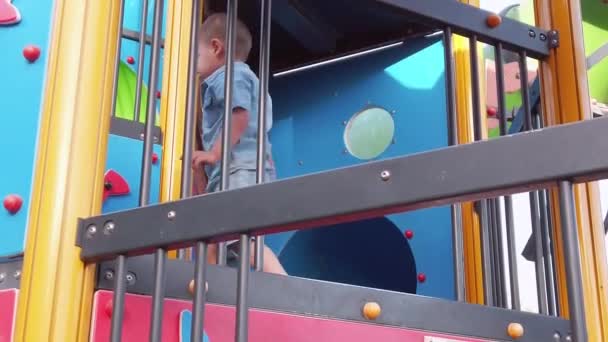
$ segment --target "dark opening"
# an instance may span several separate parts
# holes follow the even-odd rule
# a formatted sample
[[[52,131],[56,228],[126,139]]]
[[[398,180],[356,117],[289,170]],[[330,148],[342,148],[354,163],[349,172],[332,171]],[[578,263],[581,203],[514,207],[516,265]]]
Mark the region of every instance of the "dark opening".
[[[417,286],[416,267],[414,257],[408,242],[399,229],[388,218],[382,217],[357,222],[333,225],[321,228],[300,231],[293,235],[280,254],[279,258],[289,274],[295,276],[402,292],[415,294]]]

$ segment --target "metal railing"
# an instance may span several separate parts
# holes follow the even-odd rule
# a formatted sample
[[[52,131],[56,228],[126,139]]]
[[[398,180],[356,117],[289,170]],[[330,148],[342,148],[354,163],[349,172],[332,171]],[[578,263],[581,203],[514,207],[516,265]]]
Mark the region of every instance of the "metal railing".
[[[586,341],[579,254],[572,187],[574,183],[598,179],[608,175],[608,161],[597,157],[608,149],[608,143],[602,138],[608,125],[605,119],[533,131],[541,126],[541,119],[532,113],[526,60],[530,57],[543,60],[558,43],[557,34],[503,18],[495,25],[491,22],[498,19],[491,13],[453,1],[377,0],[369,4],[389,6],[441,30],[444,35],[448,137],[448,148],[253,186],[190,198],[189,154],[192,150],[195,112],[195,62],[200,0],[194,0],[190,57],[181,200],[148,206],[155,96],[149,96],[141,180],[140,208],[80,220],[78,241],[84,262],[115,261],[114,309],[112,317],[112,341],[120,341],[126,285],[126,258],[154,252],[155,258],[151,341],[159,341],[166,279],[167,250],[195,246],[193,316],[192,341],[201,341],[205,301],[206,259],[208,242],[220,242],[219,263],[224,265],[226,254],[221,242],[238,237],[240,242],[236,308],[236,341],[247,341],[250,237],[266,233],[300,229],[327,222],[346,222],[380,215],[448,204],[452,206],[456,297],[460,302],[465,299],[464,252],[459,202],[475,200],[480,214],[485,301],[487,305],[520,310],[512,194],[529,190],[536,251],[536,274],[539,296],[539,309],[542,314],[557,315],[557,297],[555,293],[555,271],[546,187],[558,186],[572,333],[575,341]],[[507,135],[503,55],[505,48],[519,53],[525,131],[531,132],[465,145],[458,145],[454,59],[452,40],[454,34],[465,36],[470,40],[473,121],[476,142],[482,140],[482,111],[480,107],[478,42],[489,44],[495,48],[500,135]],[[228,0],[227,51],[221,173],[221,190],[229,189],[228,168],[230,145],[232,88],[237,0]],[[264,114],[268,92],[271,12],[271,0],[261,0],[260,81],[259,112]],[[149,87],[153,94],[157,85],[163,0],[155,0]],[[264,178],[263,157],[265,153],[265,115],[259,115],[258,153],[256,180],[260,184]],[[146,15],[142,14],[137,95],[141,98],[141,75]],[[256,240],[256,270],[262,266],[262,238]],[[504,273],[503,238],[506,239],[509,274]],[[506,238],[503,234],[500,201],[504,201],[506,220]],[[497,155],[518,155],[519,165],[505,158],[492,158]],[[229,213],[221,209],[233,203],[241,204]],[[331,196],[320,196],[320,190],[333,188]],[[492,159],[492,163],[480,165],[477,160]],[[507,303],[507,282],[512,301]]]

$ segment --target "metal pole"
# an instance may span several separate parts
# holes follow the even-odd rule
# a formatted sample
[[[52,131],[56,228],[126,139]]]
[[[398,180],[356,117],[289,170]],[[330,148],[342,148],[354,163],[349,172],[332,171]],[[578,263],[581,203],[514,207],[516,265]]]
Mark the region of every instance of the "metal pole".
[[[448,145],[458,145],[458,130],[456,110],[456,98],[455,83],[454,62],[452,42],[452,30],[449,26],[444,29],[443,43],[444,41],[445,65],[445,77],[448,130]],[[455,291],[457,300],[462,301],[466,300],[465,285],[464,256],[464,241],[462,229],[462,216],[460,204],[451,205],[451,214],[453,245],[454,271],[455,275]]]
[[[260,80],[259,91],[258,114],[257,148],[256,177],[256,184],[264,183],[267,146],[266,145],[266,120],[269,74],[270,43],[271,33],[271,10],[272,0],[261,0],[260,46],[259,69]],[[255,262],[254,266],[256,271],[263,271],[263,265],[264,236],[258,235],[255,240]]]
[[[234,76],[234,53],[236,41],[236,32],[237,12],[238,0],[227,0],[226,46],[225,84],[224,88],[225,98],[225,103],[223,123],[222,144],[221,174],[220,179],[220,191],[229,189],[229,174],[231,145],[231,141],[232,97],[233,91],[232,87]],[[227,254],[226,246],[223,241],[218,244],[218,264],[225,265]]]
[[[160,342],[162,337],[162,316],[166,278],[166,272],[165,268],[166,262],[166,252],[162,249],[157,249],[155,256],[155,279],[152,300],[152,312],[151,323],[150,342]]]
[[[142,0],[141,20],[140,24],[139,41],[139,49],[137,73],[136,93],[135,98],[134,117],[136,122],[140,122],[141,106],[142,98],[143,80],[143,76],[145,60],[146,35],[147,25],[148,0]],[[150,92],[147,96],[152,96]]]
[[[236,342],[248,342],[248,304],[247,300],[248,290],[248,277],[250,270],[250,239],[248,234],[241,234],[240,237],[239,268],[238,273],[237,294],[236,313],[237,311],[236,330]]]
[[[205,289],[206,285],[205,281],[206,277],[206,268],[207,244],[203,242],[197,242],[196,246],[195,265],[194,291],[193,310],[193,322],[191,334],[192,338],[192,342],[198,342],[202,341],[203,337],[204,313],[206,294]]]
[[[196,71],[197,67],[198,47],[198,33],[201,20],[201,0],[192,0],[192,10],[190,42],[188,73],[187,95],[184,132],[182,165],[180,197],[183,199],[191,196],[192,184],[192,172],[191,163],[192,159],[197,110],[197,98],[196,94],[197,86],[197,75]],[[179,259],[185,258],[184,248],[177,251]]]
[[[576,213],[572,183],[568,181],[561,181],[559,184],[559,197],[561,217],[561,225],[563,238],[564,258],[565,267],[570,318],[571,327],[573,334],[574,342],[586,342],[588,339],[586,327],[582,281],[582,274],[580,262],[580,258],[578,234],[578,230],[576,222]]]
[[[507,245],[510,282],[511,305],[511,309],[516,310],[520,310],[520,302],[519,285],[518,274],[517,259],[515,238],[513,210],[511,196],[505,198],[505,208],[507,231],[506,229],[507,239]]]
[[[111,320],[111,342],[121,342],[122,328],[124,313],[124,306],[126,290],[126,257],[123,255],[119,255],[116,259],[115,274],[112,315]]]
[[[111,342],[118,342],[121,340],[123,319],[124,315],[124,305],[126,290],[126,257],[123,255],[119,255],[116,259],[116,266],[113,299],[113,305],[111,321]],[[112,101],[111,111],[112,109],[111,115],[115,116],[117,97],[120,59],[120,55],[122,36],[122,30],[124,19],[124,0],[121,0],[119,7],[119,18],[120,22],[119,27],[118,34],[116,38],[117,50],[117,55],[115,65],[115,71]]]
[[[484,300],[487,305],[494,305],[491,276],[491,268],[489,242],[488,217],[488,203],[486,199],[476,202],[480,219],[480,232],[482,251],[481,255],[483,266],[482,270],[483,274]],[[474,131],[474,140],[478,141],[482,140],[482,115],[480,107],[480,98],[479,71],[477,47],[477,36],[474,35],[469,38],[470,48],[470,55],[472,91],[472,104]]]
[[[495,237],[496,243],[496,249],[497,253],[496,257],[498,269],[498,287],[500,291],[501,297],[501,301],[500,306],[506,308],[507,306],[506,280],[505,279],[504,256],[503,242],[502,215],[500,203],[500,199],[496,197],[495,202],[495,207],[496,213],[495,217],[496,223],[496,233]]]

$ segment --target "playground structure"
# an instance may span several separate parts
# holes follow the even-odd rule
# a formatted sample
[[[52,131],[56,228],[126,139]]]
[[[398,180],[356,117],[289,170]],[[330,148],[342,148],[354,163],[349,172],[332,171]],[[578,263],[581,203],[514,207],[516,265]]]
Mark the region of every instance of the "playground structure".
[[[310,1],[302,7],[275,0],[269,16],[270,1],[239,2],[238,13],[260,41],[249,61],[272,93],[275,121],[272,138],[280,182],[188,199],[191,175],[182,165],[192,148],[196,85],[190,68],[192,25],[209,12],[234,9],[236,1],[195,1],[115,1],[99,3],[59,0],[36,5],[22,1],[0,1],[19,13],[0,18],[0,39],[24,48],[4,60],[23,83],[3,83],[3,109],[12,111],[1,137],[18,145],[7,150],[7,159],[19,166],[0,181],[7,212],[0,223],[9,233],[0,245],[0,308],[0,341],[145,340],[166,341],[201,340],[203,312],[205,339],[215,341],[321,341],[346,340],[469,341],[512,340],[531,341],[608,341],[605,251],[596,180],[607,178],[608,166],[601,156],[608,148],[603,138],[607,119],[585,120],[601,111],[606,82],[591,74],[606,64],[595,28],[560,16],[576,18],[589,7],[539,0],[526,6],[535,11],[537,23],[513,20],[459,2],[388,0],[357,3]],[[193,246],[201,254],[208,242],[263,234],[291,277],[238,270],[190,259]],[[513,234],[514,220],[510,195],[529,191],[535,214],[527,256],[535,261],[539,314],[520,312]],[[582,30],[594,39],[584,56],[579,51]],[[221,210],[230,203],[240,203],[233,213]],[[22,93],[43,95],[23,102]],[[592,104],[585,82],[588,67]],[[500,155],[518,156],[518,165]],[[201,278],[210,284],[205,298]]]

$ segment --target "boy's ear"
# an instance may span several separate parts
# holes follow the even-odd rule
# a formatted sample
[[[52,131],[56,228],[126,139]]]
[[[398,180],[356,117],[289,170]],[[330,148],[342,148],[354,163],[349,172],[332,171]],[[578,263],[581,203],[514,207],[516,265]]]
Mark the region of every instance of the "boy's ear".
[[[220,56],[218,55],[222,55],[224,52],[224,45],[222,41],[216,38],[215,38],[211,40],[211,47],[214,54]]]

